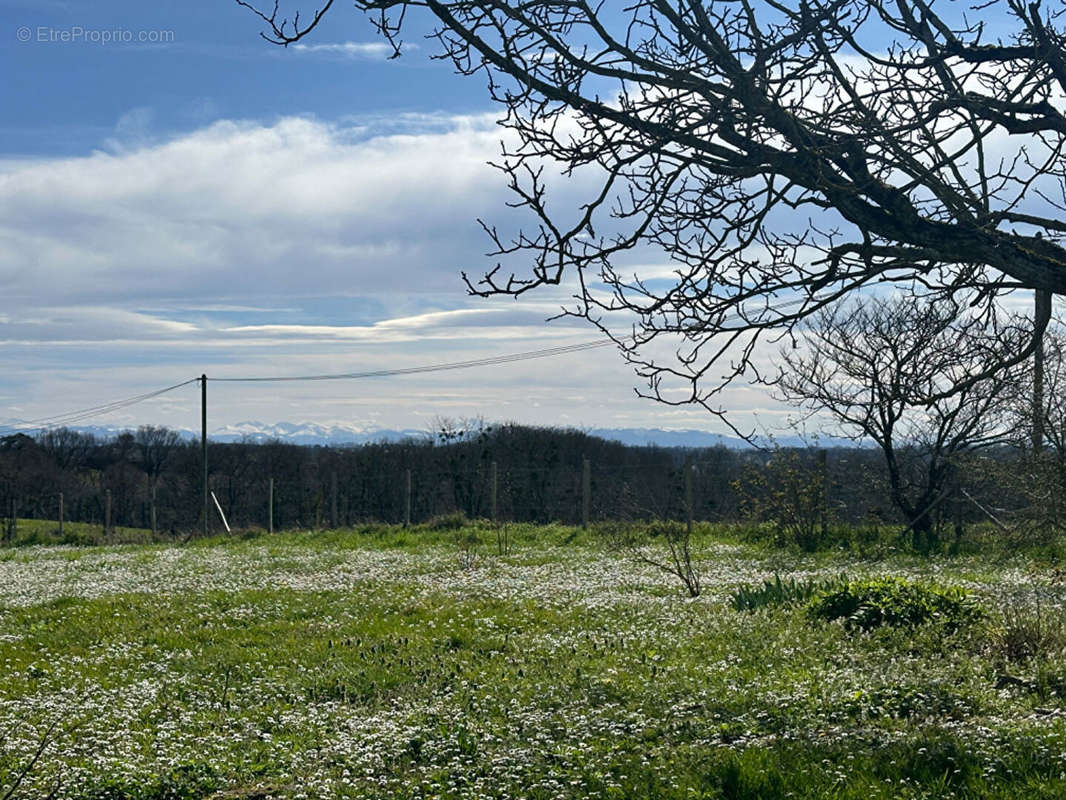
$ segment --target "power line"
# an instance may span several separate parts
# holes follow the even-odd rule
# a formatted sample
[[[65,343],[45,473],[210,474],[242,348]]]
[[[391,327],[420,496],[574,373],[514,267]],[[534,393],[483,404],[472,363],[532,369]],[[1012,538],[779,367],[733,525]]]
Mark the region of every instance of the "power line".
[[[618,340],[608,338],[567,345],[456,362],[447,362],[409,367],[345,373],[287,376],[265,376],[226,378],[204,378],[217,382],[290,382],[361,379],[448,371],[505,364],[582,352],[617,345],[629,337]],[[130,407],[199,381],[199,376],[161,389],[99,405],[38,419],[18,421],[15,425],[0,426],[0,430],[14,432],[61,427]],[[810,298],[798,298],[777,304],[775,310],[806,303]],[[727,319],[722,320],[719,326],[741,319],[738,313]]]
[[[235,378],[208,378],[212,382],[286,382],[361,379],[454,370],[511,363],[586,351],[616,344],[613,339],[599,340],[538,350],[457,362],[449,362],[403,368],[386,369],[349,373],[291,376],[270,376]]]
[[[411,367],[336,374],[285,376],[269,376],[238,378],[207,378],[211,382],[289,382],[371,378],[454,370],[511,363],[586,351],[616,344],[613,340],[604,339],[587,342],[458,362],[449,362]],[[76,423],[132,406],[201,380],[201,378],[193,378],[155,391],[65,413],[37,419],[19,421],[18,426],[3,426],[3,430],[14,432],[59,427]]]
[[[20,428],[13,425],[3,426],[6,431],[21,432],[27,430],[42,430],[47,428],[60,427],[78,422],[138,404],[199,381],[199,378],[193,378],[164,388],[99,405],[76,410],[56,415],[30,420],[23,420],[16,423]]]

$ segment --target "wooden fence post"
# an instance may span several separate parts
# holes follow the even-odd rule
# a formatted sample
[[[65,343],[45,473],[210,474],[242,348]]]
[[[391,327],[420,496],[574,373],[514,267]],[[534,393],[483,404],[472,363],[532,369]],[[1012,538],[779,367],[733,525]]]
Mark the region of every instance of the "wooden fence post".
[[[498,521],[497,492],[498,480],[498,470],[497,463],[494,459],[490,465],[490,499],[491,519],[494,526]]]
[[[10,501],[10,521],[8,531],[8,535],[9,541],[14,542],[17,536],[17,501],[13,496]]]
[[[150,510],[151,530],[154,538],[157,532],[157,519],[156,486],[153,480],[150,491]]]
[[[587,529],[589,524],[590,510],[591,489],[590,462],[588,458],[583,458],[582,486],[582,527]]]
[[[337,529],[338,525],[338,484],[337,475],[334,470],[331,474],[331,518],[330,516],[331,529]]]
[[[827,449],[819,449],[818,458],[820,489],[820,525],[823,542],[828,533],[828,484]]]
[[[411,523],[412,491],[412,470],[408,468],[405,475],[405,500],[404,523],[404,527],[409,527]]]
[[[963,509],[961,487],[957,477],[956,479],[953,494],[952,511],[955,541],[954,548],[956,553],[961,544],[964,534]]]
[[[686,529],[687,534],[691,535],[693,526],[693,459],[691,454],[687,454],[685,461],[684,470],[685,480]]]
[[[274,480],[272,476],[269,480],[268,499],[268,533],[273,533],[274,529]]]
[[[58,495],[58,533],[61,539],[64,533],[64,495],[61,491]]]
[[[112,494],[110,489],[107,489],[105,497],[105,511],[104,536],[107,537],[111,532],[112,522],[111,524],[112,514]]]

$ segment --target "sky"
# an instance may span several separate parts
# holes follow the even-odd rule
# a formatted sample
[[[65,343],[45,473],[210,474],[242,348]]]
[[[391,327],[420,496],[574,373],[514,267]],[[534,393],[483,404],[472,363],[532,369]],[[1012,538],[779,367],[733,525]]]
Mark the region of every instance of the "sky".
[[[339,7],[305,46],[282,49],[260,39],[261,22],[234,3],[98,2],[92,6],[59,0],[0,0],[5,29],[0,36],[0,103],[7,110],[0,122],[0,423],[35,420],[161,388],[206,372],[211,378],[353,372],[475,359],[598,339],[593,327],[574,321],[545,322],[567,298],[544,293],[524,302],[468,298],[459,272],[480,273],[492,266],[478,218],[506,221],[508,193],[503,178],[486,163],[498,154],[501,132],[481,79],[465,79],[429,56],[434,50],[413,21],[404,57],[393,59],[361,14]],[[483,369],[345,382],[266,384],[210,384],[210,429],[247,421],[337,423],[359,428],[429,429],[440,416],[586,427],[636,427],[728,431],[701,408],[670,408],[635,396],[644,384],[613,350],[604,349]],[[199,389],[194,385],[90,421],[116,425],[158,424],[196,429],[199,418]],[[740,387],[725,399],[748,419],[777,419],[785,411],[764,393]]]
[[[353,372],[468,360],[594,340],[598,332],[574,320],[547,322],[567,297],[543,293],[524,301],[468,298],[459,272],[481,273],[492,266],[478,219],[508,220],[506,182],[487,162],[498,154],[501,132],[482,80],[454,75],[449,65],[429,59],[435,44],[421,39],[418,19],[407,29],[405,54],[394,61],[362,15],[341,4],[305,44],[283,50],[260,39],[261,21],[234,3],[101,1],[91,5],[60,0],[0,0],[0,105],[0,374],[0,424],[39,419],[162,388],[206,372],[211,378]],[[726,433],[725,426],[700,408],[671,408],[635,396],[644,385],[615,352],[604,349],[482,369],[345,382],[212,385],[211,429],[249,420],[343,424],[361,428],[428,429],[439,416],[583,427],[691,428]],[[98,424],[198,426],[199,390],[193,385],[93,421]],[[740,427],[776,429],[791,413],[764,390],[738,387],[721,397]]]

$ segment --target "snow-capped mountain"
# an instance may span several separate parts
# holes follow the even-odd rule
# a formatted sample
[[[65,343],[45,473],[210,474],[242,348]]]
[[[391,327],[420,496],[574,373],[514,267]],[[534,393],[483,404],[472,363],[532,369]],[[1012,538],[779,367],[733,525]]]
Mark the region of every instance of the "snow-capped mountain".
[[[261,442],[275,440],[296,444],[327,445],[356,444],[385,440],[390,441],[425,437],[429,434],[425,430],[409,429],[399,430],[370,428],[344,424],[294,423],[287,422],[265,423],[254,421],[246,421],[214,429],[210,433],[210,438],[220,441],[246,441]]]
[[[208,437],[213,441],[228,442],[246,441],[262,443],[275,440],[299,445],[356,445],[371,442],[423,439],[433,435],[425,429],[386,429],[340,423],[288,422],[265,423],[258,421],[244,421],[211,429]],[[581,430],[590,435],[632,446],[650,446],[688,448],[702,448],[720,446],[736,449],[748,449],[751,445],[738,438],[699,430],[669,430],[650,428],[589,428]],[[95,426],[75,426],[76,430],[104,438],[113,436],[129,428],[122,426],[99,425]],[[790,435],[777,438],[777,443],[784,447],[803,446],[811,443],[799,437]],[[821,447],[856,446],[849,440],[822,436],[820,440]],[[176,429],[184,438],[193,439],[199,437],[199,432],[189,429]]]

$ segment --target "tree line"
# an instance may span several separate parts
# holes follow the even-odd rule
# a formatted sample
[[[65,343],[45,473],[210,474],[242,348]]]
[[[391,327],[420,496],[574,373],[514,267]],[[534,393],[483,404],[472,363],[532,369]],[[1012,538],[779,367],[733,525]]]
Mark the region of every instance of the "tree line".
[[[690,470],[693,519],[759,525],[802,547],[817,544],[820,528],[843,525],[906,529],[912,520],[892,500],[892,477],[879,450],[871,447],[732,449],[722,446],[694,449],[623,445],[575,430],[475,422],[446,424],[421,438],[346,446],[297,445],[278,441],[208,442],[209,485],[233,528],[268,528],[269,487],[273,483],[273,526],[277,531],[404,521],[407,473],[411,476],[411,520],[418,523],[457,513],[472,519],[490,517],[492,464],[497,474],[497,511],[499,521],[578,524],[582,515],[584,462],[588,459],[591,520],[686,519],[686,470]],[[166,428],[145,426],[106,439],[71,429],[51,430],[33,438],[20,433],[0,440],[0,500],[6,517],[13,502],[18,517],[56,520],[61,492],[67,521],[104,524],[108,492],[112,525],[154,529],[162,536],[187,536],[200,528],[201,480],[200,444]],[[995,523],[996,509],[1025,507],[1027,499],[1015,480],[1024,456],[1019,450],[1001,446],[972,456],[978,461],[958,462],[951,496],[931,510],[918,548],[932,546],[934,537],[958,524]],[[928,457],[917,445],[900,443],[898,457],[915,469]],[[211,529],[222,530],[212,509]]]
[[[471,424],[445,423],[439,430],[420,438],[345,446],[298,445],[277,441],[208,442],[209,485],[233,527],[267,527],[268,491],[272,482],[275,529],[403,521],[405,512],[407,471],[411,473],[411,513],[414,521],[459,512],[471,518],[489,516],[491,464],[496,462],[499,518],[535,522],[580,520],[583,463],[590,460],[592,515],[604,518],[623,508],[634,517],[681,514],[684,453],[677,449],[626,446],[577,431],[506,424],[493,426],[477,421]],[[0,440],[0,490],[5,516],[14,500],[20,517],[55,519],[59,494],[63,493],[67,520],[103,523],[106,493],[111,492],[111,521],[115,526],[151,527],[153,510],[158,531],[178,533],[194,529],[200,521],[201,479],[200,443],[162,427],[144,426],[106,439],[64,427],[33,438],[20,433]],[[723,447],[699,451],[701,515],[727,517],[737,506],[730,485],[744,456]]]

